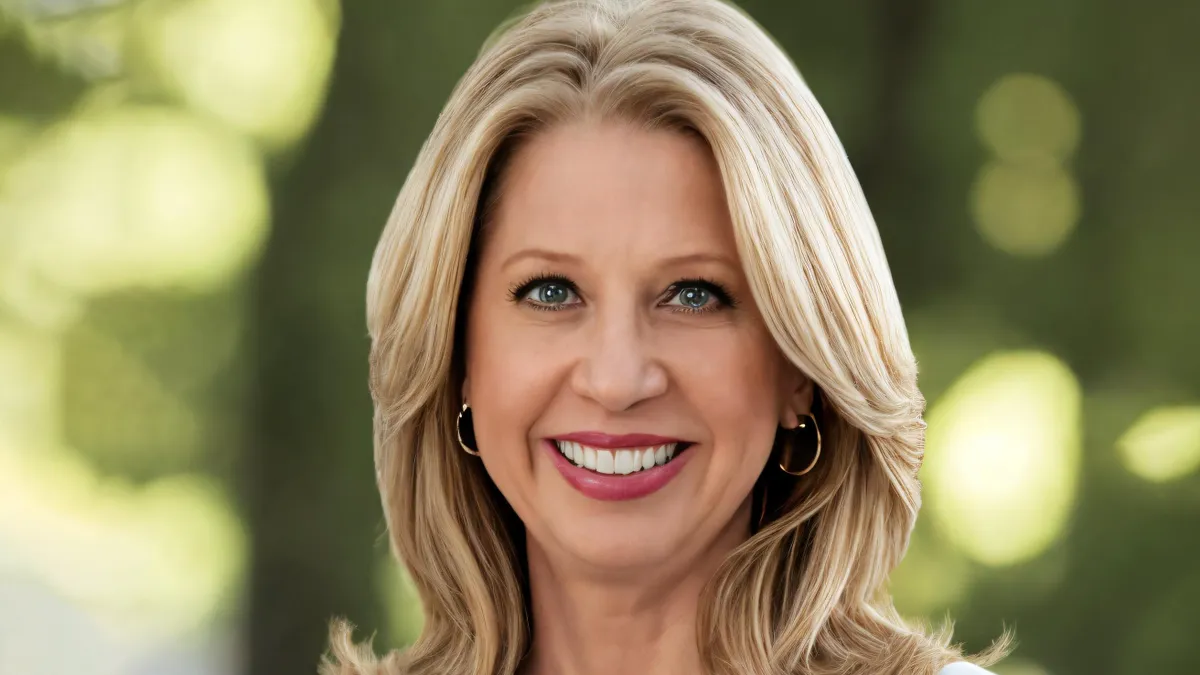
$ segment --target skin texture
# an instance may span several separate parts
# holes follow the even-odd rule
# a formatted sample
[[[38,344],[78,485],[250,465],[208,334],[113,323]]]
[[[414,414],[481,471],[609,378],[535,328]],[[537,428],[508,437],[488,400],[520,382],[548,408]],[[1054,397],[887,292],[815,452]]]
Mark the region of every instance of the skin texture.
[[[486,244],[481,250],[468,312],[464,398],[472,405],[476,437],[486,471],[527,527],[535,645],[526,672],[568,675],[621,672],[684,673],[699,671],[694,620],[700,591],[727,553],[749,536],[751,489],[768,459],[777,426],[792,428],[812,404],[812,383],[782,357],[757,310],[739,260],[719,169],[707,145],[696,136],[673,131],[647,131],[619,122],[577,122],[550,128],[529,139],[511,160]],[[542,439],[580,430],[656,434],[693,441],[690,460],[669,485],[645,498],[621,502],[594,501],[572,488],[552,465]],[[694,285],[671,289],[680,278],[719,281],[735,301],[727,307],[714,295],[696,297]],[[536,286],[515,300],[512,291],[539,274],[563,275],[574,285]],[[548,297],[558,311],[535,307]],[[672,260],[697,253],[705,259]],[[709,311],[687,313],[696,303]]]

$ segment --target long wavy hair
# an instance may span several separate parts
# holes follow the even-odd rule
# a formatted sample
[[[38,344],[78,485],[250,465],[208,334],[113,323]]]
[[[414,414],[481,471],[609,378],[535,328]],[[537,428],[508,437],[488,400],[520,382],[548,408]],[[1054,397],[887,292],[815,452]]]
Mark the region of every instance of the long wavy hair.
[[[920,503],[917,473],[924,452],[924,402],[901,310],[876,226],[840,140],[793,64],[762,28],[736,8],[717,0],[560,0],[539,4],[499,28],[454,90],[399,194],[374,256],[366,290],[377,479],[394,553],[406,566],[424,607],[424,629],[411,647],[378,660],[367,645],[353,644],[348,623],[335,621],[325,675],[513,675],[528,652],[531,638],[523,527],[478,462],[461,452],[454,432],[461,384],[463,322],[482,231],[502,191],[506,159],[531,134],[568,120],[613,120],[701,135],[719,164],[742,264],[765,323],[785,357],[813,380],[822,401],[816,411],[825,449],[815,471],[796,481],[766,469],[755,492],[766,518],[747,541],[732,552],[705,588],[696,641],[708,675],[897,673],[927,675],[962,657],[946,625],[934,632],[904,622],[886,591],[887,578],[906,550]],[[1005,637],[974,661],[989,666],[1009,649]]]

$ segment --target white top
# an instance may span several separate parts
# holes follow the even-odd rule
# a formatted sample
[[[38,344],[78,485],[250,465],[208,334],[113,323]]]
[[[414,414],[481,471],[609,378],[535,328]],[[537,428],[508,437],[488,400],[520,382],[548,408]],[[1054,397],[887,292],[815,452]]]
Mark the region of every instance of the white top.
[[[957,662],[948,665],[939,672],[938,675],[994,675],[993,673],[977,666],[966,662]]]

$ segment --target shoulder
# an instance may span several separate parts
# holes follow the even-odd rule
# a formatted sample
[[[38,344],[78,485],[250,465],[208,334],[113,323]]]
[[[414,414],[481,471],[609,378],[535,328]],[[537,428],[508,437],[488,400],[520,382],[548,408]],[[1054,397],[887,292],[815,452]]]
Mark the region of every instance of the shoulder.
[[[993,673],[977,666],[966,662],[957,662],[949,665],[939,671],[937,675],[994,675]]]

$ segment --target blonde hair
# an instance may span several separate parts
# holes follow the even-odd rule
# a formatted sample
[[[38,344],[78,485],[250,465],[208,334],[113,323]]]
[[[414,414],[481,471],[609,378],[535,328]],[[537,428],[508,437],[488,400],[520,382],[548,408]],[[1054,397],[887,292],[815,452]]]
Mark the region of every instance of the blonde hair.
[[[729,557],[705,589],[696,638],[706,671],[713,675],[932,673],[962,655],[950,644],[949,625],[932,634],[904,623],[886,592],[886,581],[905,551],[920,504],[917,472],[922,459],[925,427],[915,361],[876,226],[846,155],[826,116],[784,52],[746,14],[717,0],[560,0],[536,6],[496,32],[455,89],[400,192],[369,271],[367,302],[377,477],[394,552],[406,565],[423,603],[426,624],[414,645],[377,662],[369,647],[353,645],[348,624],[335,624],[326,675],[515,673],[531,644],[522,527],[479,463],[462,453],[454,435],[461,374],[462,317],[479,230],[498,191],[504,158],[519,139],[566,120],[611,119],[699,134],[709,143],[723,177],[740,256],[756,302],[782,353],[815,382],[824,404],[817,410],[825,444],[819,468],[775,497],[767,522]],[[1007,651],[1004,638],[975,661],[986,666]]]

